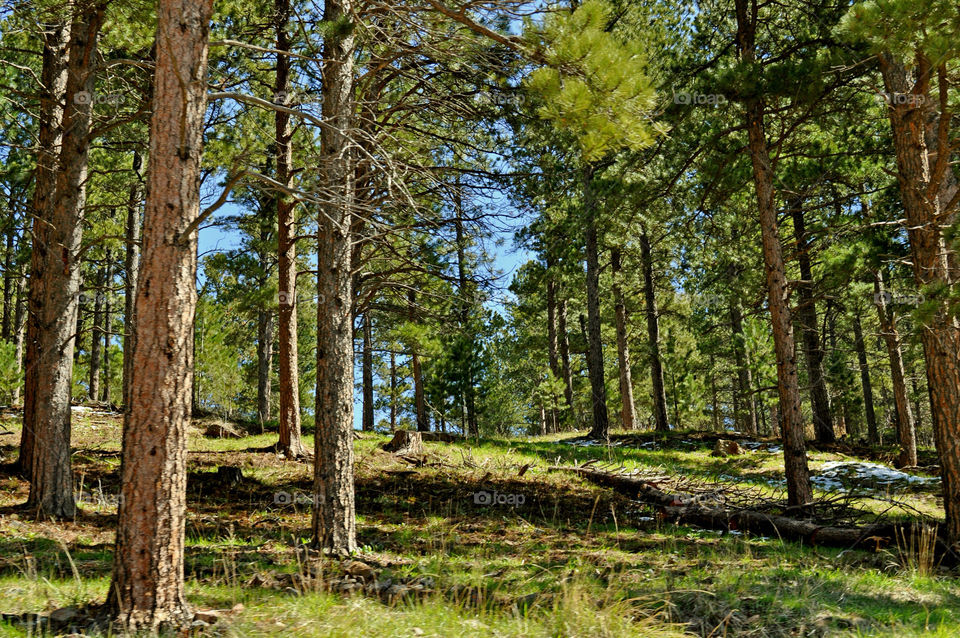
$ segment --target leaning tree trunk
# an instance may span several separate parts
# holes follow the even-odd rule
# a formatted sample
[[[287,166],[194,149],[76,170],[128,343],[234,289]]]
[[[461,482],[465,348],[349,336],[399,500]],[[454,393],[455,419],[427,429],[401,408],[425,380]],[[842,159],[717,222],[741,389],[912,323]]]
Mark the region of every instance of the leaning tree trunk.
[[[70,402],[72,382],[75,326],[78,311],[80,276],[80,252],[85,204],[92,100],[83,98],[93,95],[96,68],[97,40],[104,13],[104,5],[84,3],[75,6],[76,14],[71,28],[66,89],[64,96],[63,131],[59,165],[50,216],[35,238],[30,299],[30,310],[36,322],[36,359],[27,361],[36,371],[31,417],[27,420],[34,429],[36,438],[30,473],[31,484],[28,506],[50,517],[69,517],[75,514],[70,454],[71,414]]]
[[[898,439],[901,450],[898,459],[898,467],[916,466],[918,462],[914,418],[907,389],[900,339],[897,329],[895,311],[887,307],[882,272],[877,271],[874,278],[875,301],[881,330],[887,349],[891,371],[891,378],[897,411]]]
[[[141,227],[140,218],[140,202],[141,158],[139,152],[133,151],[133,168],[135,180],[130,188],[127,209],[127,215],[125,231],[124,323],[123,340],[123,374],[122,391],[124,408],[130,404],[130,395],[133,359],[133,353],[135,345],[136,323],[135,300],[139,272]]]
[[[816,438],[819,443],[832,443],[836,441],[832,420],[829,393],[823,368],[824,355],[819,336],[816,304],[814,295],[812,265],[809,251],[811,246],[806,233],[802,200],[797,199],[791,202],[790,209],[794,225],[801,282],[798,287],[799,303],[796,309],[796,314],[802,329],[802,340],[804,353],[810,384],[810,392]]]
[[[855,344],[858,359],[867,425],[869,442],[874,445],[878,445],[880,441],[874,405],[874,401],[868,361],[859,312],[854,315],[853,321]]]
[[[327,124],[321,132],[323,178],[331,201],[322,207],[318,232],[318,280],[317,375],[313,534],[314,543],[331,554],[348,554],[357,550],[353,461],[353,351],[351,253],[351,219],[354,194],[354,171],[350,141],[350,131],[353,124],[353,77],[354,35],[351,29],[339,28],[325,37],[322,100],[323,117]],[[351,21],[352,0],[325,0],[324,20],[332,24]]]
[[[278,282],[280,293],[278,313],[278,351],[279,435],[278,450],[289,458],[302,458],[307,454],[302,442],[299,387],[296,242],[296,204],[288,192],[279,192],[277,196],[278,231]],[[293,188],[292,159],[292,132],[289,113],[275,110],[276,158],[276,180],[286,188]],[[289,0],[275,0],[277,51],[289,51],[290,39],[287,31],[291,13]],[[284,107],[289,101],[290,57],[278,53],[275,83],[275,99]]]
[[[625,430],[636,430],[636,415],[632,381],[631,362],[627,331],[628,327],[628,317],[622,285],[621,260],[621,253],[619,248],[613,248],[611,252],[611,271],[614,281],[613,287],[618,355],[620,392],[621,396],[621,420]]]
[[[599,285],[599,255],[597,217],[592,185],[594,169],[591,164],[585,164],[583,171],[583,191],[584,207],[586,274],[586,289],[588,320],[587,339],[588,344],[587,361],[588,375],[590,383],[593,424],[589,436],[595,439],[608,439],[609,432],[601,324]]]
[[[670,430],[669,422],[667,414],[667,406],[662,361],[659,344],[659,320],[655,292],[651,246],[647,233],[643,231],[639,239],[644,280],[645,311],[647,325],[649,357],[655,425],[656,431],[665,432]]]
[[[196,308],[197,225],[200,215],[199,198],[206,92],[207,49],[213,0],[159,0],[146,205],[144,212],[143,255],[136,301],[137,329],[131,397],[124,424],[121,486],[114,568],[108,598],[109,611],[129,630],[187,626],[191,616],[184,593],[184,528],[186,516],[187,427],[191,416],[194,321]]]
[[[36,413],[39,387],[42,381],[40,362],[41,352],[40,343],[44,294],[39,288],[44,271],[50,238],[53,198],[57,172],[57,150],[61,145],[64,96],[67,82],[67,27],[65,23],[43,24],[44,32],[41,78],[42,82],[38,122],[38,137],[34,189],[30,213],[33,218],[32,244],[29,286],[26,305],[27,315],[25,330],[24,408],[18,468],[26,478],[30,477],[37,438]]]
[[[960,357],[960,325],[951,303],[958,280],[958,256],[949,248],[948,229],[955,221],[960,197],[957,178],[951,163],[952,153],[950,132],[953,115],[947,109],[949,92],[946,63],[934,67],[922,52],[916,52],[914,78],[909,77],[905,66],[888,54],[880,55],[880,66],[887,92],[892,95],[910,95],[911,99],[893,101],[888,110],[897,162],[898,183],[906,217],[915,280],[932,309],[921,328],[934,435],[940,462],[947,531],[950,543],[960,547]],[[932,100],[930,82],[934,75],[938,78],[939,99]]]
[[[813,499],[806,454],[791,311],[789,304],[789,292],[781,246],[773,187],[774,175],[765,135],[763,101],[752,96],[745,101],[745,123],[748,134],[748,144],[757,196],[770,311],[777,367],[782,436],[788,501],[791,506],[807,506]],[[748,64],[756,64],[755,42],[756,16],[750,14],[748,0],[736,0],[737,44],[742,60]]]

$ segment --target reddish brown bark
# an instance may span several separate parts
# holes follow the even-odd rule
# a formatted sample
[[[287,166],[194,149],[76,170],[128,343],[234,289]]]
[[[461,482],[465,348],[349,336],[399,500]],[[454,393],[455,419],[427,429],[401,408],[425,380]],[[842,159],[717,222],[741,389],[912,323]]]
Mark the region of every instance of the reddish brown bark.
[[[767,145],[764,124],[764,104],[758,97],[745,100],[745,123],[748,133],[748,150],[751,160],[757,196],[769,304],[777,365],[778,385],[785,470],[789,505],[803,506],[813,501],[805,448],[804,433],[798,383],[792,316],[789,304],[789,290],[781,247],[773,186],[774,174]],[[737,43],[742,61],[752,65],[756,60],[755,48],[756,16],[747,0],[736,0]]]
[[[206,95],[207,49],[212,0],[159,0],[146,205],[144,212],[143,254],[136,300],[137,329],[130,403],[125,416],[116,551],[108,604],[111,613],[126,627],[155,631],[161,627],[182,627],[191,618],[184,593],[184,527],[186,515],[186,486],[187,428],[191,414],[194,324],[196,305],[196,232],[189,232],[200,215],[199,194]]]
[[[956,143],[949,138],[952,115],[948,110],[946,66],[934,67],[924,54],[917,52],[913,71],[908,72],[904,63],[887,54],[878,56],[887,94],[895,97],[887,107],[896,155],[898,184],[906,216],[915,281],[926,296],[931,311],[921,326],[921,340],[923,345],[935,440],[940,459],[947,532],[951,543],[960,547],[960,358],[960,324],[951,308],[950,295],[955,292],[959,271],[957,255],[949,249],[944,231],[955,221],[958,201],[958,180],[949,159]],[[939,93],[935,99],[932,94],[931,79],[936,74]]]

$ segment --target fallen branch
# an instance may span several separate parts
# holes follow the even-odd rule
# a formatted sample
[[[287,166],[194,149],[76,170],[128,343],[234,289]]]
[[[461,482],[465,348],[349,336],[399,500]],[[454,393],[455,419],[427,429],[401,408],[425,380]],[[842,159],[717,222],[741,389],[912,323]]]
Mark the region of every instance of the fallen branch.
[[[609,473],[586,468],[554,466],[548,469],[572,472],[596,484],[607,487],[638,501],[658,507],[662,519],[715,530],[747,532],[819,546],[869,550],[876,552],[886,547],[897,547],[899,543],[911,548],[929,525],[914,522],[906,523],[880,523],[859,527],[838,527],[819,524],[812,520],[799,519],[752,510],[702,505],[704,497],[668,493],[655,487],[646,479]],[[960,556],[945,543],[945,527],[941,524],[935,524],[937,528],[936,554],[943,564],[954,565],[960,564]]]

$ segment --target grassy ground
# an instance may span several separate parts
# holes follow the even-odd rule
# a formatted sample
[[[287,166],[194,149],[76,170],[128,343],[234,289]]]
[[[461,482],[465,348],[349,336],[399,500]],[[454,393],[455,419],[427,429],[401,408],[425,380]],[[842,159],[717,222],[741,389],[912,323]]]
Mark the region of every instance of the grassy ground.
[[[235,439],[207,439],[199,428],[190,435],[187,596],[196,608],[227,610],[207,632],[228,636],[284,634],[311,636],[698,636],[960,635],[960,576],[920,564],[895,546],[876,553],[805,547],[772,539],[718,533],[662,523],[648,507],[549,467],[597,459],[645,472],[751,488],[759,495],[775,495],[781,459],[777,452],[757,451],[727,458],[710,457],[711,442],[688,432],[655,441],[652,435],[619,438],[613,447],[576,447],[556,441],[571,435],[474,443],[427,443],[427,464],[419,468],[379,449],[387,437],[368,434],[356,442],[359,559],[381,585],[364,592],[357,565],[321,560],[303,544],[309,540],[310,467],[261,450],[275,441],[271,433]],[[84,502],[77,520],[59,523],[35,522],[20,506],[27,497],[27,484],[9,473],[0,474],[0,612],[22,614],[102,601],[109,578],[115,520],[120,422],[114,415],[75,413],[74,465]],[[934,488],[910,492],[904,507],[891,505],[883,493],[855,502],[866,510],[901,517],[938,512]],[[19,421],[10,414],[0,425],[0,453],[11,462],[19,436]],[[10,619],[0,622],[0,636],[28,636],[31,629]],[[218,466],[240,467],[245,480],[235,485],[216,477]],[[477,504],[473,493],[483,490],[522,504]],[[825,461],[850,459],[837,451],[810,455],[814,471]]]

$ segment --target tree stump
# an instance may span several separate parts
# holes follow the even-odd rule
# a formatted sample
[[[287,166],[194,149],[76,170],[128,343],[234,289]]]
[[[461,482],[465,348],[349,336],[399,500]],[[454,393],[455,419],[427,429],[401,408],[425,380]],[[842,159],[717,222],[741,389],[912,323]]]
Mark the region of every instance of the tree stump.
[[[416,455],[423,454],[423,443],[421,433],[419,432],[407,430],[397,430],[394,434],[394,438],[383,446],[383,450],[400,455]]]

